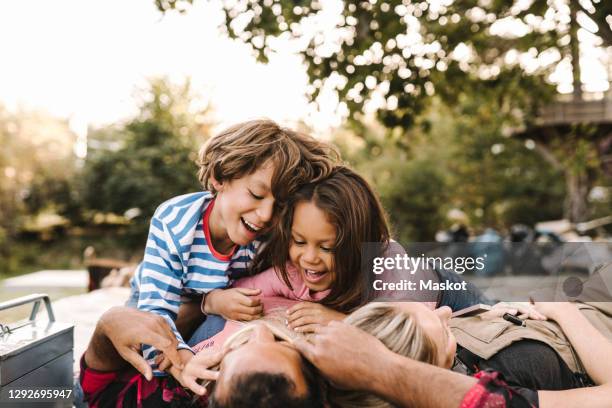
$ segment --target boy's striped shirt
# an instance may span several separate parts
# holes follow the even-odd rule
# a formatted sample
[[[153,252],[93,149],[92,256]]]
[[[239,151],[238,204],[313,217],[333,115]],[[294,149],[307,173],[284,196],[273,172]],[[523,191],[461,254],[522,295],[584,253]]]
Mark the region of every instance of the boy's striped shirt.
[[[178,332],[174,323],[181,303],[181,295],[198,294],[206,293],[214,289],[227,287],[232,280],[246,275],[251,261],[254,257],[260,242],[255,241],[245,246],[238,247],[232,256],[222,257],[214,255],[207,241],[203,219],[209,206],[214,203],[214,198],[210,192],[201,192],[179,196],[169,200],[159,206],[151,220],[144,258],[138,268],[132,283],[133,290],[139,290],[138,309],[157,313],[166,319],[179,341],[178,349],[190,349]],[[153,347],[143,345],[143,355],[155,369],[154,358],[157,353]]]

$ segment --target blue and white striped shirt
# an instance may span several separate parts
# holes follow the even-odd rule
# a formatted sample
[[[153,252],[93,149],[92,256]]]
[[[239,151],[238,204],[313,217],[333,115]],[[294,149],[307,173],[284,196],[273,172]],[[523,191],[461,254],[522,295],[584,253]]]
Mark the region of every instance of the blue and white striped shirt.
[[[214,196],[209,192],[199,192],[176,197],[165,202],[158,207],[151,221],[144,258],[138,268],[132,283],[133,290],[138,291],[138,309],[159,314],[167,320],[179,342],[178,349],[190,349],[176,329],[175,322],[181,302],[181,295],[198,294],[206,293],[214,289],[227,287],[231,280],[245,276],[260,243],[256,241],[236,249],[233,255],[225,257],[216,253],[209,243],[208,225],[204,223],[205,216],[214,203]],[[155,368],[154,359],[157,353],[152,346],[143,345],[143,356]]]

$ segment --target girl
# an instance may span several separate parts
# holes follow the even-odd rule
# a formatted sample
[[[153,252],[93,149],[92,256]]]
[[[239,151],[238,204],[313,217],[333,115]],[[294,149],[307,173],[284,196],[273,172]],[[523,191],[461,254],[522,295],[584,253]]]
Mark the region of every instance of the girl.
[[[262,289],[262,296],[279,296],[302,301],[287,310],[288,327],[300,332],[313,332],[315,327],[333,320],[341,320],[345,315],[368,301],[364,296],[367,286],[366,274],[362,270],[362,243],[373,242],[388,244],[390,235],[384,212],[378,198],[364,179],[346,166],[337,166],[329,177],[317,183],[309,184],[302,188],[292,197],[268,246],[262,253],[262,259],[269,259],[272,265],[278,266],[276,270],[269,269],[260,274],[243,280],[238,285]]]

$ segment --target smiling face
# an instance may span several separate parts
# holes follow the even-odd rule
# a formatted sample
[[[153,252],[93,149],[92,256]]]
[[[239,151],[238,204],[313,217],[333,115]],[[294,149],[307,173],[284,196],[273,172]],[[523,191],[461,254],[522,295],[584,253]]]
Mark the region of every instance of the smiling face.
[[[246,245],[255,239],[262,230],[268,226],[273,216],[275,198],[272,193],[271,183],[274,171],[274,165],[268,162],[252,173],[240,178],[222,182],[212,179],[212,183],[217,193],[214,206],[209,219],[209,226],[214,245],[218,251],[225,252],[235,244],[240,245]]]
[[[290,260],[297,269],[306,286],[311,290],[316,292],[326,290],[330,288],[335,279],[334,264],[334,247],[336,240],[336,228],[330,223],[326,214],[311,201],[302,201],[295,206],[291,231],[291,243],[289,249]]]
[[[233,387],[232,382],[243,376],[254,373],[280,374],[294,384],[293,391],[294,396],[305,396],[308,392],[307,384],[302,370],[303,360],[298,351],[288,341],[279,341],[266,324],[253,324],[248,340],[244,343],[236,346],[225,355],[221,364],[218,378],[215,388],[215,396],[220,400],[224,400]]]

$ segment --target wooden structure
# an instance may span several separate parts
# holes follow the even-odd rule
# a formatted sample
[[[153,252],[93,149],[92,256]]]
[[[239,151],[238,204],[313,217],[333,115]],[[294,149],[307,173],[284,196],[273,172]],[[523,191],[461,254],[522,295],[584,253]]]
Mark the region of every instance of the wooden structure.
[[[565,217],[575,223],[588,220],[588,210],[587,197],[596,179],[596,172],[586,167],[580,172],[570,171],[566,159],[572,157],[577,139],[586,140],[594,146],[600,161],[601,169],[606,176],[612,177],[612,89],[604,94],[594,94],[584,93],[565,95],[560,95],[554,103],[541,108],[537,115],[529,124],[527,128],[516,132],[517,137],[534,141],[536,149],[540,152],[543,158],[556,168],[564,173],[565,177],[567,193],[565,203]],[[563,143],[565,151],[554,153],[550,147],[556,144],[568,137],[568,143]]]
[[[589,94],[583,94],[586,98],[577,100],[568,95],[571,99],[565,101],[562,97],[556,102],[541,109],[538,116],[535,121],[534,125],[539,126],[550,126],[569,125],[578,123],[607,124],[612,124],[612,92],[607,92],[602,99],[587,99]]]
[[[118,270],[132,265],[130,263],[122,260],[107,258],[97,258],[94,247],[87,247],[84,252],[84,262],[88,271],[89,279],[88,291],[92,291],[100,288],[102,280],[114,270]]]

